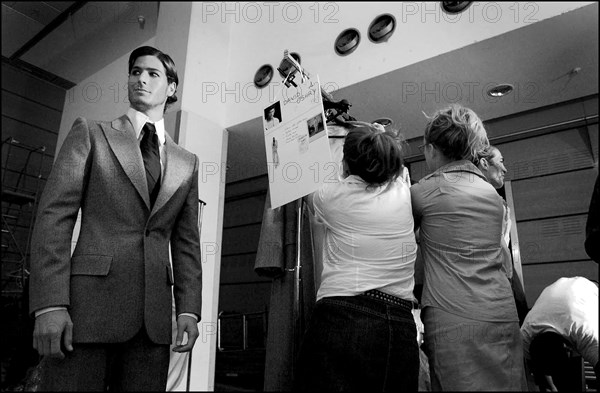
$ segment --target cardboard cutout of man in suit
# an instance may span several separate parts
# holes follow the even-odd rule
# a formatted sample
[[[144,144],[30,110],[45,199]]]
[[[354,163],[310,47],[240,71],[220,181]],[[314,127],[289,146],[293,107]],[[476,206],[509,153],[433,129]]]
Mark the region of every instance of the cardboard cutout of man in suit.
[[[33,234],[30,285],[30,312],[36,317],[32,346],[43,356],[41,390],[165,390],[172,333],[172,295],[175,299],[177,318],[176,352],[191,351],[199,334],[197,324],[200,318],[202,279],[198,221],[198,158],[174,143],[165,131],[163,115],[167,105],[176,101],[177,73],[172,58],[156,49],[147,46],[138,48],[130,54],[128,89],[130,107],[127,114],[111,122],[97,122],[80,118],[76,120],[59,153],[41,198]],[[155,175],[150,171],[144,143],[145,133],[153,140]],[[82,212],[80,233],[75,250],[71,257],[71,237],[80,207]],[[172,265],[169,259],[169,243],[171,247]],[[182,346],[185,332],[188,341]]]

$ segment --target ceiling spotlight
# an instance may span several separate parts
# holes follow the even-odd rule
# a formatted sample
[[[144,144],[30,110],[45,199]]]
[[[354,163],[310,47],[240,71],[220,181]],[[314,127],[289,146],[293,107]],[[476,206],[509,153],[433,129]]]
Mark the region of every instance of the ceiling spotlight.
[[[371,41],[377,43],[386,41],[390,38],[394,31],[396,26],[396,22],[394,17],[389,14],[383,14],[374,19],[369,27],[368,32],[368,36]]]
[[[272,80],[274,73],[273,67],[269,64],[265,64],[259,68],[255,74],[254,79],[254,83],[257,88],[263,88]]]
[[[441,2],[442,8],[446,13],[452,14],[456,14],[460,13],[464,11],[469,7],[472,2],[473,1],[443,1]]]
[[[389,118],[385,117],[384,118],[380,118],[372,121],[371,123],[376,123],[382,125],[383,127],[387,127],[392,125],[393,124],[393,120]]]
[[[139,25],[140,29],[144,29],[145,23],[145,17],[141,15],[137,18]]]
[[[513,85],[509,84],[501,84],[489,89],[487,92],[488,95],[494,97],[501,97],[510,93],[514,90],[514,89]]]
[[[338,55],[343,56],[348,55],[354,51],[358,46],[360,42],[360,33],[354,28],[350,28],[343,31],[337,38],[335,42],[335,50]]]

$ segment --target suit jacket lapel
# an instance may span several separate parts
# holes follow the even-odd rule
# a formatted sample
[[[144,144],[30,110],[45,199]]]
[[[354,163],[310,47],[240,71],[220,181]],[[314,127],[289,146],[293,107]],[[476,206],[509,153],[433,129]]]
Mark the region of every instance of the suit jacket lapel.
[[[165,155],[165,163],[166,167],[164,171],[164,176],[162,177],[160,190],[152,210],[152,214],[164,206],[177,190],[186,178],[190,176],[190,173],[193,169],[183,154],[182,148],[175,144],[169,135],[165,132],[166,141],[164,149]]]
[[[135,136],[135,132],[131,123],[128,117],[125,115],[111,122],[111,128],[104,124],[101,125],[110,146],[122,167],[125,172],[144,201],[149,210],[150,206],[149,194],[145,174],[145,170],[141,153],[138,142]]]

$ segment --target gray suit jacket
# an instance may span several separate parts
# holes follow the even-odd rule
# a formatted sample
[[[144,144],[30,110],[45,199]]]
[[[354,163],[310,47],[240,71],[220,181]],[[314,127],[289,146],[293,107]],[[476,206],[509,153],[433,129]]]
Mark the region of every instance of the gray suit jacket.
[[[133,127],[126,115],[111,122],[94,122],[80,118],[76,120],[60,151],[41,197],[32,238],[30,276],[30,312],[52,306],[67,306],[73,323],[73,343],[107,343],[122,342],[132,338],[144,325],[151,340],[160,344],[171,344],[172,286],[177,313],[193,313],[200,316],[202,280],[198,217],[198,158],[175,144],[167,134],[165,148],[166,165],[157,200],[151,210],[142,157]],[[81,228],[77,245],[71,258],[71,239],[79,208],[82,212]],[[169,260],[169,241],[171,245],[172,269]]]

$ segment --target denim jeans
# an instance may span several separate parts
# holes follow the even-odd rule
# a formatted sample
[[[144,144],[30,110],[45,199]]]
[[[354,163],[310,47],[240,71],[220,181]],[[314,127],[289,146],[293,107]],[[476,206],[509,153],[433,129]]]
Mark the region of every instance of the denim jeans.
[[[403,307],[390,304],[384,301],[360,295],[352,297],[328,297],[317,302],[302,343],[297,361],[294,385],[296,391],[417,391],[419,372],[419,351],[416,339],[416,327],[412,313]]]

